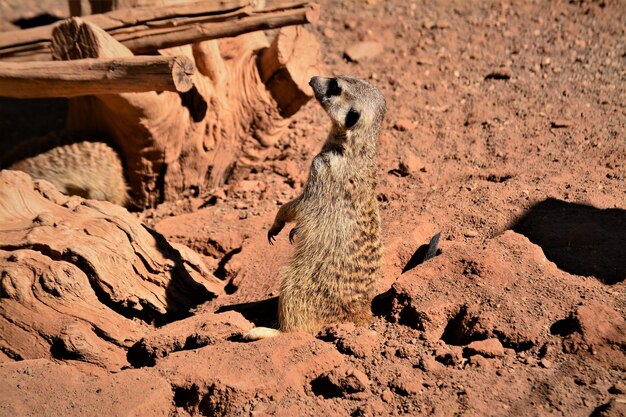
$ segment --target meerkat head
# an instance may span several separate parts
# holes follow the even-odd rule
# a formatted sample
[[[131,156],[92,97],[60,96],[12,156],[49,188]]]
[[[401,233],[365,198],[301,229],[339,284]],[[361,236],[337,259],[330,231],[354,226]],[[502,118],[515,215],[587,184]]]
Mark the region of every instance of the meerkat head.
[[[377,88],[365,81],[348,76],[342,75],[334,78],[314,77],[309,82],[314,92],[316,98],[332,120],[334,128],[341,132],[345,132],[346,136],[350,136],[350,132],[355,132],[374,129],[378,131],[383,121],[386,111],[386,103],[383,95]]]

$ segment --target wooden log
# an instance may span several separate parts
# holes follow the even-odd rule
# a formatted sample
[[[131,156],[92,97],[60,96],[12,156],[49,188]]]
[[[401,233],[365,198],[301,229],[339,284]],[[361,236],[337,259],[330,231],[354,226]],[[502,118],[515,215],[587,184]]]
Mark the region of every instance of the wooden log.
[[[70,97],[89,95],[154,91],[164,91],[187,92],[194,86],[190,76],[195,70],[193,62],[189,57],[183,56],[168,57],[158,56],[137,56],[112,59],[84,59],[71,61],[33,62],[16,63],[8,62],[0,62],[0,96],[23,98]]]
[[[187,93],[161,92],[101,94],[68,99],[67,129],[77,131],[91,138],[104,138],[111,141],[123,161],[131,200],[136,207],[152,207],[163,201],[175,201],[183,195],[199,195],[224,186],[230,179],[265,166],[268,160],[278,158],[281,152],[276,145],[290,122],[284,117],[272,90],[261,80],[259,54],[271,45],[263,33],[258,31],[231,38],[207,41],[159,51],[161,55],[172,56],[185,55],[194,58],[197,71],[191,76],[195,86]],[[72,18],[59,25],[53,34],[53,52],[56,60],[69,60],[91,58],[116,58],[132,56],[132,52],[97,26],[86,23],[81,18]],[[313,68],[319,68],[319,62],[309,62],[311,52],[320,49],[313,35],[294,36],[283,34],[295,28],[280,28],[278,37],[294,38],[294,62],[302,60],[310,63]],[[279,62],[279,58],[267,56],[268,62]],[[293,74],[290,79],[302,79],[302,75]],[[281,48],[271,48],[276,54]]]
[[[319,74],[320,49],[312,34],[298,26],[283,29],[275,38],[269,48],[265,49],[260,57],[259,66],[260,76],[280,108],[280,114],[284,117],[290,117],[314,95],[309,83],[311,77]]]
[[[264,8],[257,9],[248,2],[228,0],[198,2],[173,6],[151,7],[132,9],[122,9],[103,14],[84,16],[85,21],[99,26],[134,53],[139,54],[211,39],[236,36],[243,33],[292,25],[316,22],[319,18],[319,6],[311,3],[290,3],[279,1],[267,1]],[[0,59],[20,61],[29,60],[51,60],[50,46],[53,24],[36,28],[0,33]]]

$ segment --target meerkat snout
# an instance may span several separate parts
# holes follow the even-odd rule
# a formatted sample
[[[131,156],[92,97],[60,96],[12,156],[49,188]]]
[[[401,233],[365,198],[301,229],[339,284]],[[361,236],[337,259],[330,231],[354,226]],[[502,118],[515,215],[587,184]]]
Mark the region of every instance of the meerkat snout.
[[[316,76],[312,77],[309,83],[313,90],[316,98],[320,103],[324,104],[323,102],[333,97],[341,95],[342,91],[337,78],[327,78]]]

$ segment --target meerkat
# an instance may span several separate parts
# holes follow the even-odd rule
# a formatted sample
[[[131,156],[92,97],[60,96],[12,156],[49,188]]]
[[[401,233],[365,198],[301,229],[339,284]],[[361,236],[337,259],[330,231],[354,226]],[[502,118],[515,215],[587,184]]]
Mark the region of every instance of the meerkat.
[[[26,172],[34,178],[47,180],[51,183],[61,192],[67,195],[76,195],[86,198],[109,201],[122,206],[128,202],[128,189],[125,180],[122,162],[116,151],[106,144],[101,142],[78,141],[68,144],[62,142],[72,136],[63,132],[57,132],[44,137],[32,138],[26,141],[3,159],[12,161],[7,169]],[[34,155],[30,154],[35,151],[43,151]]]
[[[297,222],[289,234],[289,239],[295,245],[292,257],[280,274],[281,283],[278,314],[280,330],[260,327],[253,329],[242,337],[246,341],[275,336],[281,332],[299,332],[316,333],[329,324],[348,321],[359,325],[367,323],[371,317],[371,302],[375,294],[375,285],[382,265],[383,251],[380,220],[376,191],[377,181],[377,142],[386,111],[386,102],[381,92],[366,81],[346,76],[333,78],[313,77],[310,81],[315,97],[331,119],[332,127],[320,153],[313,160],[308,179],[302,193],[295,199],[281,206],[268,233],[270,245],[288,222]]]

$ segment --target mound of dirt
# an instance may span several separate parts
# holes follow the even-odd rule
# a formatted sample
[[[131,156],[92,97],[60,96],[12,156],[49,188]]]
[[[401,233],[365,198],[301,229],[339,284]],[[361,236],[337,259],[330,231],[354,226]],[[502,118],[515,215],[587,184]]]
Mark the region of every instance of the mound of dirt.
[[[30,416],[47,416],[60,415],[91,416],[98,415],[136,417],[144,416],[167,417],[171,413],[172,392],[168,383],[150,370],[127,370],[117,373],[108,373],[99,368],[77,363],[58,363],[42,359],[0,364],[0,411],[1,415]]]

